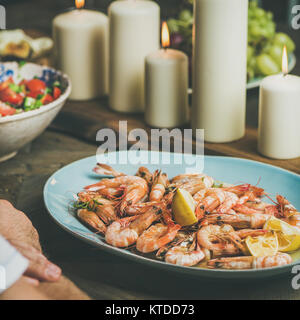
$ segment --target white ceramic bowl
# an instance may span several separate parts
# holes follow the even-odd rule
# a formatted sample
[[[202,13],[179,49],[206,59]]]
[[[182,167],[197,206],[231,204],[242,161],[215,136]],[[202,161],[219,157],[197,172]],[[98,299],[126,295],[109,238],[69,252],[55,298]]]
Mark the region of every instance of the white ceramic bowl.
[[[27,63],[21,67],[17,62],[8,62],[6,63],[0,63],[0,83],[6,80],[8,76],[13,76],[15,82],[19,82],[22,79],[31,79],[36,76],[46,81],[51,81],[51,79],[59,80],[62,85],[62,94],[59,98],[52,102],[35,110],[25,112],[10,116],[0,117],[0,162],[9,159],[15,155],[20,148],[34,139],[44,131],[62,108],[71,92],[71,82],[67,75],[48,67],[43,66],[31,63]]]

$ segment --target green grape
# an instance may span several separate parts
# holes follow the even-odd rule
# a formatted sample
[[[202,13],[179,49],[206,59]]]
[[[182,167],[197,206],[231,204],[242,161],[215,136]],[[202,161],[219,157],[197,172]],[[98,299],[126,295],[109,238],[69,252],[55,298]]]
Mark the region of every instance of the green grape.
[[[276,34],[273,41],[274,41],[274,43],[278,45],[284,47],[282,46],[286,45],[288,53],[289,52],[293,52],[295,49],[295,44],[291,38],[287,35],[283,33],[276,33]]]
[[[281,46],[277,45],[272,45],[274,46],[271,46],[268,52],[269,54],[278,65],[280,67],[282,62],[282,58],[283,48]]]
[[[253,56],[249,61],[248,59],[247,67],[254,70],[256,69],[256,57]]]
[[[263,47],[262,46],[261,53],[266,53],[268,54],[270,50],[273,45],[272,42],[268,41]]]
[[[256,0],[249,1],[248,18],[248,37],[247,60],[247,66],[248,70],[247,75],[249,79],[259,76],[263,76],[280,72],[281,64],[282,48],[285,43],[289,52],[295,51],[295,42],[283,33],[276,33],[276,25],[273,19],[273,13],[260,8]],[[184,7],[189,9],[185,9],[179,13],[178,19],[170,19],[168,23],[171,33],[177,33],[184,39],[181,45],[182,51],[191,52],[192,48],[192,33],[193,15],[191,7],[193,0],[184,0],[189,5]]]
[[[247,61],[251,61],[249,60],[253,57],[254,53],[254,50],[255,52],[254,48],[248,45],[247,50]]]
[[[257,7],[257,1],[250,1],[249,6],[249,10],[250,10]]]
[[[265,11],[261,8],[257,7],[254,12],[256,17],[259,18],[264,17],[265,15]]]
[[[178,21],[175,19],[169,19],[167,22],[169,28],[171,33],[175,33],[180,31],[179,30]]]
[[[193,22],[193,16],[191,12],[191,11],[186,9],[186,10],[181,11],[181,13],[179,15],[179,20],[183,22],[186,22],[192,24]]]
[[[261,37],[263,30],[260,26],[254,25],[249,28],[249,32],[253,38],[258,39]]]
[[[274,60],[267,54],[262,54],[258,56],[256,60],[257,66],[258,71],[265,76],[266,76],[279,73],[280,72],[280,68]]]
[[[248,23],[248,28],[257,27],[261,26],[260,25],[258,21],[256,20],[250,20]]]
[[[247,79],[248,81],[255,77],[255,71],[252,67],[248,67],[247,70]]]

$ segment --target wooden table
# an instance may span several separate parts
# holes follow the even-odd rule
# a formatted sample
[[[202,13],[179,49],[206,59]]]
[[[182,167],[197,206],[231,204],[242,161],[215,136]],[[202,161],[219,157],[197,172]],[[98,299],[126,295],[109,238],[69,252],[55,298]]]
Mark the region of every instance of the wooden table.
[[[53,173],[60,168],[71,162],[88,156],[95,155],[97,147],[95,135],[98,130],[105,127],[117,129],[119,120],[127,120],[129,129],[134,128],[143,128],[150,130],[144,125],[142,115],[120,115],[109,110],[106,98],[88,102],[68,102],[49,129],[45,132],[32,143],[19,152],[17,156],[9,161],[0,164],[0,197],[10,200],[20,209],[26,212],[39,232],[43,248],[50,259],[61,266],[65,274],[92,297],[96,299],[250,299],[300,299],[300,291],[293,290],[291,286],[291,275],[265,281],[242,283],[216,282],[184,278],[174,273],[168,273],[140,265],[94,248],[73,237],[57,226],[49,216],[44,206],[42,192],[45,181]],[[247,106],[247,132],[246,137],[234,143],[222,144],[205,144],[205,154],[235,156],[251,159],[273,164],[300,173],[300,159],[285,161],[275,161],[259,156],[256,150],[258,89],[248,91]],[[299,31],[293,33],[294,39],[300,40]],[[300,62],[294,73],[300,75]],[[297,55],[300,60],[299,42]]]

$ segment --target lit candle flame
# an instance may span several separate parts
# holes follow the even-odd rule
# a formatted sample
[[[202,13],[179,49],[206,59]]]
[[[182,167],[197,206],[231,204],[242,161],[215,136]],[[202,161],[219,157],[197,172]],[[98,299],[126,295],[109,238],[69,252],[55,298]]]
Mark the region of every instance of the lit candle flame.
[[[284,75],[285,73],[285,76],[288,72],[288,60],[287,49],[286,45],[284,45],[282,59],[282,71]]]
[[[164,21],[162,25],[162,44],[163,48],[166,48],[170,46],[170,36],[169,29],[167,24],[168,23]]]
[[[75,0],[75,4],[77,9],[79,9],[83,8],[85,4],[85,0]]]

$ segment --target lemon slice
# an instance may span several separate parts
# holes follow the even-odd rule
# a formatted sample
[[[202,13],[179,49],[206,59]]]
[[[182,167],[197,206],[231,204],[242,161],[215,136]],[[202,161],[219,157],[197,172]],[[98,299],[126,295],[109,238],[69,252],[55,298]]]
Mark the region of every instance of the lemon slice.
[[[175,221],[182,226],[186,226],[191,225],[197,222],[198,221],[195,215],[195,203],[190,193],[187,191],[183,189],[178,189],[173,199],[172,204],[172,208]]]
[[[258,257],[263,256],[270,256],[275,255],[278,251],[278,241],[277,237],[276,232],[271,231],[266,234],[262,236],[259,236],[254,238],[250,236],[247,237],[245,241],[247,247],[252,256]]]
[[[278,250],[282,252],[286,252],[298,250],[300,247],[300,231],[295,227],[281,220],[274,217],[271,217],[266,223],[264,227],[264,229],[276,231],[278,240],[279,246]]]

